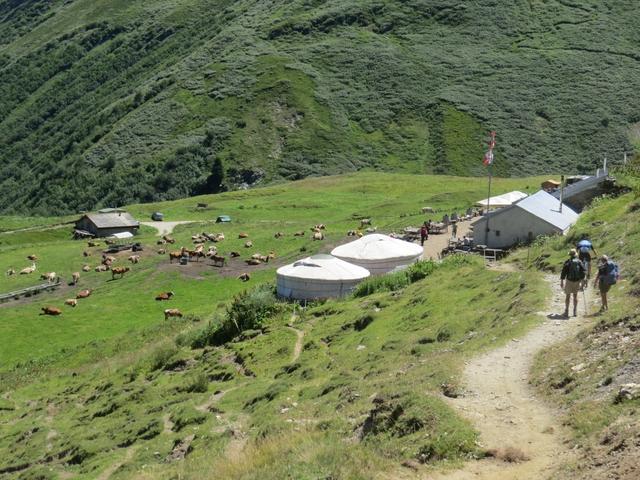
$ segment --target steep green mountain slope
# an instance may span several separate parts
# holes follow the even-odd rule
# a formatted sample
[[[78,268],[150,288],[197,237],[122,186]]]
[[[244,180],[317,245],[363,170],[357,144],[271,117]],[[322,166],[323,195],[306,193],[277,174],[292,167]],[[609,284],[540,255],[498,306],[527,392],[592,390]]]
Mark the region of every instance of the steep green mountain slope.
[[[640,35],[635,20],[640,13],[637,1],[628,0],[480,2],[392,0],[296,0],[288,2],[209,0],[52,0],[0,1],[0,207],[0,211],[59,213],[106,205],[177,198],[239,185],[368,168],[421,173],[481,174],[482,137],[489,128],[498,130],[498,172],[513,175],[574,169],[591,170],[604,154],[617,158],[637,144]]]

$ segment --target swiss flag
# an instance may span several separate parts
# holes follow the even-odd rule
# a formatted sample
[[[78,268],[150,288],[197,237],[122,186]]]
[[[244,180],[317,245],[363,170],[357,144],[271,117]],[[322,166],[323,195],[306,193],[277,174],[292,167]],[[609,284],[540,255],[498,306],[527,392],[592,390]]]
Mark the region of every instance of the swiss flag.
[[[483,164],[486,166],[488,166],[492,164],[494,159],[493,151],[489,150],[491,151],[486,152],[483,159]]]

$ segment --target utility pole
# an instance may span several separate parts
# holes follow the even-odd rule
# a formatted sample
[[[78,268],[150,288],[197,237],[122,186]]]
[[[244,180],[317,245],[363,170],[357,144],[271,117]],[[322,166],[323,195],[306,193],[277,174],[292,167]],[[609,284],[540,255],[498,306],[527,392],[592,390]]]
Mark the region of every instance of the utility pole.
[[[487,219],[485,233],[485,245],[488,246],[489,228],[489,215],[490,205],[491,191],[492,171],[492,167],[494,159],[494,155],[493,151],[495,147],[495,143],[496,131],[491,131],[490,134],[488,146],[488,151],[484,154],[483,164],[488,167],[488,186],[487,209]]]

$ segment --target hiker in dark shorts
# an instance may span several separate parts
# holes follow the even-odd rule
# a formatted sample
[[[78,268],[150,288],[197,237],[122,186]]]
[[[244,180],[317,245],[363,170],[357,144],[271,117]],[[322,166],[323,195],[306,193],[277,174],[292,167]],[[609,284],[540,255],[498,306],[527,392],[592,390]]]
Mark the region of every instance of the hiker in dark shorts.
[[[583,263],[586,269],[586,278],[584,283],[585,285],[590,278],[591,268],[591,260],[592,262],[591,252],[593,252],[594,256],[597,256],[597,252],[593,246],[591,241],[587,239],[585,235],[583,235],[583,238],[578,242],[576,247],[578,252],[579,258]]]
[[[565,310],[563,316],[568,318],[571,295],[573,297],[573,317],[577,316],[578,293],[586,274],[586,270],[584,264],[579,260],[577,250],[572,248],[569,252],[569,258],[563,265],[560,285],[565,293]]]
[[[598,264],[598,271],[594,283],[594,288],[598,287],[601,297],[602,305],[600,310],[600,314],[608,309],[608,301],[607,294],[613,284],[617,283],[619,273],[617,264],[609,259],[606,255],[602,255]]]
[[[424,222],[424,223],[420,230],[421,244],[421,246],[424,246],[424,242],[428,239],[428,229],[427,222]]]

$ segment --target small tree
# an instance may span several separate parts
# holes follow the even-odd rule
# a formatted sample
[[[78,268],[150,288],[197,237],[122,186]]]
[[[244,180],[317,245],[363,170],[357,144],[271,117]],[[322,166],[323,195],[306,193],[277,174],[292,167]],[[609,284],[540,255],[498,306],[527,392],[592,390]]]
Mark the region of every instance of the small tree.
[[[205,186],[205,193],[218,193],[225,190],[223,184],[224,178],[224,168],[222,162],[219,157],[216,157],[213,162],[212,166],[211,173],[207,178]]]

